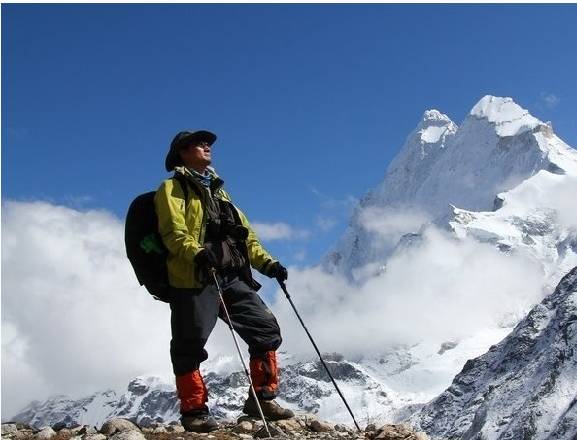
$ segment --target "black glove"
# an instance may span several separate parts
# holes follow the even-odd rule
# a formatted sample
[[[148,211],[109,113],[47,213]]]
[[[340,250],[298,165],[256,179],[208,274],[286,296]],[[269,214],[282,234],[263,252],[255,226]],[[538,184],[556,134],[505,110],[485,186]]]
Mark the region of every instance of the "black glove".
[[[280,282],[287,280],[288,276],[288,270],[277,261],[271,265],[270,266],[267,271],[266,275],[271,278],[275,278]]]
[[[218,264],[217,258],[213,251],[209,249],[204,248],[198,252],[195,257],[194,260],[195,263],[202,272],[208,273],[208,270],[212,268],[216,268]]]

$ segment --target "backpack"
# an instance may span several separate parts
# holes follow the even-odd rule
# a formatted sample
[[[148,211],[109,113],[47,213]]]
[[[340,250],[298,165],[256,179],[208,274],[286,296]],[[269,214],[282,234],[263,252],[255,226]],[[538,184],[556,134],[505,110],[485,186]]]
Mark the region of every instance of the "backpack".
[[[168,255],[168,250],[163,243],[158,230],[158,218],[156,214],[154,201],[155,191],[151,191],[137,196],[130,205],[126,216],[125,229],[125,244],[127,256],[133,268],[139,283],[144,286],[154,299],[165,302],[170,302],[171,296],[166,260]],[[188,201],[188,187],[184,179],[175,175],[174,179],[180,182],[185,196],[185,207]]]

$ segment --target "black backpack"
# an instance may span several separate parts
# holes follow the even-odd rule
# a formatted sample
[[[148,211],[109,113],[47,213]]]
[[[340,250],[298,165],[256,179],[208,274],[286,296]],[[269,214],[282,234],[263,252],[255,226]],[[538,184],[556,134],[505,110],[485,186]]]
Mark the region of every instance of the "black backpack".
[[[171,297],[166,262],[168,251],[164,245],[158,230],[158,222],[154,202],[155,190],[137,196],[131,203],[126,216],[125,229],[125,245],[128,258],[132,265],[139,283],[144,286],[154,299],[165,302],[170,302]],[[185,207],[188,200],[188,187],[184,179],[175,176],[174,179],[180,182],[185,196]]]

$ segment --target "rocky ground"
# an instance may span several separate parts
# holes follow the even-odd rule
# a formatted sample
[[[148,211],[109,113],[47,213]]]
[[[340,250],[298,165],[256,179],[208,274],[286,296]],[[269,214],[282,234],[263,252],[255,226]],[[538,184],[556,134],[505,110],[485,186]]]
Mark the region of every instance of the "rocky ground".
[[[255,438],[268,438],[267,434],[263,427],[262,421],[242,416],[236,423],[223,424],[220,429],[207,434],[186,432],[179,422],[168,425],[159,424],[149,427],[140,427],[128,420],[119,418],[109,420],[98,430],[92,426],[65,427],[56,425],[52,427],[45,427],[39,430],[19,423],[8,423],[2,424],[2,439],[19,440],[176,440],[247,440]],[[368,425],[364,431],[359,432],[343,425],[334,425],[321,421],[310,415],[302,415],[288,420],[269,422],[269,430],[274,439],[289,438],[299,438],[317,440],[429,440],[425,433],[415,432],[407,425],[386,425],[379,427]]]

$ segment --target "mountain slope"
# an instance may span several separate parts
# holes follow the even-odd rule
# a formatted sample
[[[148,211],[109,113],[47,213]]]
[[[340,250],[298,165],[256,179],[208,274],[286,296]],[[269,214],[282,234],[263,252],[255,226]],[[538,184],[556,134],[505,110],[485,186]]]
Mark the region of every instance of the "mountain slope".
[[[445,438],[500,440],[529,439],[574,439],[577,434],[577,266],[562,279],[556,290],[541,303],[535,306],[531,311],[502,342],[494,346],[484,356],[468,361],[447,390],[411,417],[410,422],[434,437]]]

